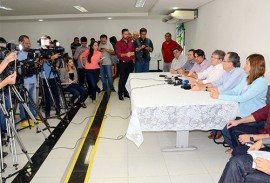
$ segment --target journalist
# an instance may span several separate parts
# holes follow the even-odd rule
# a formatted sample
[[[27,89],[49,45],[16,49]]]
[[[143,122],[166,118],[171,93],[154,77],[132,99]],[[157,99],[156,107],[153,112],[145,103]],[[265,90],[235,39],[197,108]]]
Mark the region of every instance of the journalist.
[[[43,85],[45,100],[45,114],[46,118],[50,118],[50,111],[52,103],[51,97],[50,94],[48,86],[49,87],[50,87],[53,96],[52,96],[55,101],[55,105],[56,115],[59,116],[60,114],[60,104],[59,106],[60,101],[59,96],[59,92],[57,86],[56,80],[58,76],[57,75],[57,68],[59,67],[60,63],[59,59],[60,55],[59,53],[50,53],[52,52],[48,51],[53,49],[53,43],[50,37],[51,36],[45,36],[45,41],[46,45],[44,45],[46,49],[44,49],[40,55],[40,61],[43,69],[42,70],[46,74],[41,73],[41,76]],[[47,79],[48,83],[48,85],[47,84],[45,79]]]
[[[30,59],[29,57],[30,55],[29,51],[30,51],[31,44],[30,39],[27,35],[21,35],[18,40],[20,45],[22,45],[22,51],[19,51],[18,54],[18,59],[21,63],[23,66],[23,64],[27,64],[28,61],[34,62],[34,58]],[[37,84],[36,74],[29,74],[28,76],[24,75],[23,85],[28,92],[29,93],[29,97],[36,103],[36,82]],[[34,126],[34,122],[33,121],[28,119],[29,117],[26,116],[26,112],[23,107],[24,106],[20,105],[20,115],[21,123],[22,127],[25,127],[29,125]],[[30,110],[34,117],[38,117],[34,108],[31,103],[30,106]],[[30,66],[33,66],[34,68],[34,64]]]
[[[6,100],[5,101],[6,106],[4,106],[8,108],[10,107],[10,103],[8,93],[6,92],[2,92],[3,91],[2,89],[7,85],[11,84],[15,84],[16,80],[16,72],[14,72],[14,73],[8,76],[0,82],[0,87],[1,91],[0,90],[1,98],[2,99],[3,99],[2,94],[4,94]],[[2,73],[9,63],[15,60],[16,60],[17,55],[13,52],[9,54],[8,54],[1,63],[0,66],[0,74],[2,74]],[[6,132],[6,126],[5,117],[1,109],[0,112],[1,128],[1,132],[4,133]],[[1,76],[2,78],[2,75]]]

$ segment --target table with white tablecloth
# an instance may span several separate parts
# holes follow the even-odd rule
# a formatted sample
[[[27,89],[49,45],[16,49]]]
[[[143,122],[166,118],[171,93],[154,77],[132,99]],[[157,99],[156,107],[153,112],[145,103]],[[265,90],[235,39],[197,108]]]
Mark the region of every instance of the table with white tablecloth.
[[[128,139],[132,141],[139,147],[143,142],[143,131],[176,131],[176,148],[187,150],[192,149],[188,144],[188,139],[189,131],[194,130],[201,130],[222,129],[229,120],[235,119],[239,112],[238,105],[236,102],[228,102],[210,98],[209,92],[203,91],[195,91],[185,90],[178,86],[170,85],[165,82],[165,77],[159,77],[160,74],[164,74],[170,77],[176,76],[168,73],[131,73],[126,84],[127,90],[129,91],[131,98],[131,107],[132,113],[126,135]]]

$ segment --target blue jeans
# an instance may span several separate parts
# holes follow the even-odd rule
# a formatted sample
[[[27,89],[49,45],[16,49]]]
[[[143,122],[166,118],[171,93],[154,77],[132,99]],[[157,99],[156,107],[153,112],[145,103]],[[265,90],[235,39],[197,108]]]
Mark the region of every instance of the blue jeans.
[[[114,88],[113,84],[112,71],[112,65],[101,65],[100,68],[100,73],[102,82],[103,90],[107,90],[108,89],[108,85],[111,90],[115,89]]]
[[[231,147],[234,147],[232,146],[231,137],[229,131],[227,128],[227,126],[225,126],[222,131],[223,136],[224,140],[226,143],[227,144]],[[235,120],[237,120],[241,119],[241,117],[236,117]]]
[[[6,131],[6,120],[3,112],[0,108],[0,113],[1,127],[1,131],[4,131],[2,130]],[[8,93],[9,92],[4,92],[5,100],[5,104],[6,110],[9,110],[10,108],[10,99]],[[3,100],[2,92],[2,90],[0,94],[1,100]]]
[[[90,86],[91,88],[91,94],[90,92],[92,100],[96,100],[96,92],[100,92],[100,90],[98,86],[97,85],[99,79],[100,69],[88,69],[84,70],[86,71],[86,76],[88,87]]]
[[[148,72],[149,72],[149,61],[147,61],[144,59],[141,61],[136,60],[135,63],[135,73]]]
[[[85,80],[85,69],[81,68],[79,68],[77,69],[78,79],[78,83],[82,86],[84,86]]]
[[[270,183],[270,176],[264,173],[252,168],[252,166],[253,158],[249,155],[241,155],[243,156],[238,156],[232,157],[226,165],[226,166],[218,183],[266,183]]]
[[[36,96],[37,98],[36,91],[36,83],[33,83],[29,84],[24,84],[25,89],[28,91],[29,95],[34,102],[35,104],[36,102]],[[26,112],[22,104],[20,104],[20,118],[21,120],[26,119]],[[30,110],[34,117],[36,117],[36,112],[32,105],[30,103]],[[23,95],[22,97],[24,98]]]
[[[81,85],[73,83],[74,84],[71,84],[67,87],[63,89],[63,90],[72,94],[72,96],[70,100],[71,103],[74,103],[75,100],[78,99],[77,103],[82,103],[86,100],[87,96],[87,92]]]

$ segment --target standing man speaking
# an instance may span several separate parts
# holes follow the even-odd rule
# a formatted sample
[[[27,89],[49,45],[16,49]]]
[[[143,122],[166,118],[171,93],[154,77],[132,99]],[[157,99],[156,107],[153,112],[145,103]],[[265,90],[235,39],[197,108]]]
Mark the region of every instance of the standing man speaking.
[[[130,73],[133,72],[134,66],[134,59],[135,61],[134,52],[134,47],[132,42],[128,40],[128,36],[129,30],[127,29],[122,29],[122,39],[116,43],[116,53],[119,60],[119,76],[120,74],[118,89],[119,100],[124,100],[123,96],[124,94],[124,97],[130,98],[130,97],[127,90],[125,86]]]

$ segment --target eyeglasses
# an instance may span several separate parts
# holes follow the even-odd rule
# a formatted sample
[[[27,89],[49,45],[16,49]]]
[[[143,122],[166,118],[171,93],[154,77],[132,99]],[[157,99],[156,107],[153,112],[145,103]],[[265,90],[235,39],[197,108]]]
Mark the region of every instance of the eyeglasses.
[[[223,60],[223,62],[232,62],[228,60],[227,60]]]
[[[220,60],[219,59],[221,58],[217,57],[211,56],[211,58],[216,59]]]

